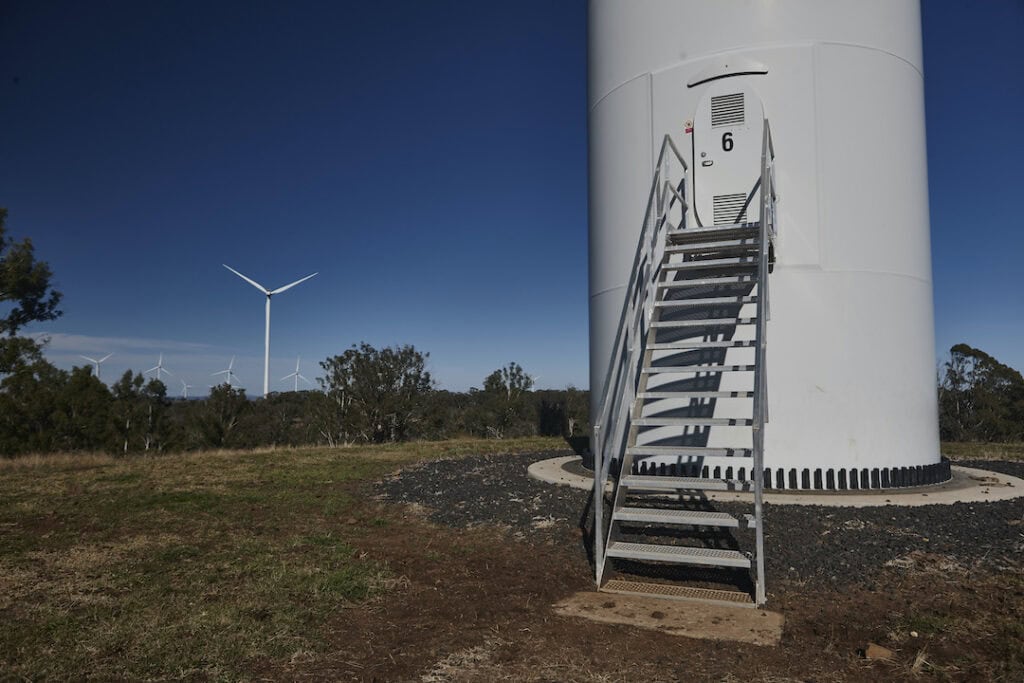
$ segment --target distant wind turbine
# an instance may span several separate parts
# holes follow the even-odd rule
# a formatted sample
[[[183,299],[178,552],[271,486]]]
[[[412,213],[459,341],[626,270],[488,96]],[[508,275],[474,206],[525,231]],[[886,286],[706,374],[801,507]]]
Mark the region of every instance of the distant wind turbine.
[[[285,381],[290,378],[294,378],[294,391],[297,392],[299,379],[303,380],[312,386],[314,386],[312,382],[307,378],[300,374],[300,363],[301,357],[297,357],[296,367],[294,372],[280,379],[281,381]]]
[[[155,379],[161,380],[161,373],[165,373],[169,376],[172,376],[172,373],[165,369],[162,364],[162,352],[159,356],[159,359],[157,365],[145,371],[145,373],[155,372]]]
[[[180,380],[183,388],[183,392],[182,395],[184,399],[188,399],[188,389],[194,386],[187,384],[184,380]]]
[[[108,359],[114,354],[110,353],[100,359],[95,359],[80,355],[80,357],[94,364],[95,368],[95,374],[97,379],[100,379],[100,365]]]
[[[221,264],[227,269],[241,278],[265,294],[266,298],[265,354],[265,359],[263,393],[265,397],[269,391],[269,359],[270,337],[270,305],[272,296],[283,292],[317,275],[319,273],[314,273],[289,284],[273,290],[269,290],[263,286],[225,264]]]
[[[218,372],[212,373],[212,376],[215,376],[223,374],[226,375],[226,382],[230,388],[232,386],[232,377],[237,381],[237,375],[233,371],[233,365],[235,361],[235,357],[233,355],[227,369]]]

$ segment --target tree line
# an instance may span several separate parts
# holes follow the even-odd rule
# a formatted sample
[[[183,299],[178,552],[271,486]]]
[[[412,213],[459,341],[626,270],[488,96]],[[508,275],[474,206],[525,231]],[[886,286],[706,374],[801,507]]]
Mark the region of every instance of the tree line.
[[[534,391],[521,368],[514,363],[495,371],[482,390],[455,392],[436,389],[423,363],[428,356],[409,346],[379,349],[363,344],[321,363],[327,373],[321,380],[324,390],[276,393],[252,401],[243,390],[222,384],[213,388],[208,397],[197,399],[168,398],[165,383],[129,370],[110,388],[95,377],[90,366],[64,371],[39,358],[12,371],[0,381],[0,455],[46,452],[103,451],[115,453],[160,453],[219,448],[254,448],[266,446],[340,445],[473,436],[496,438],[531,435],[568,436],[572,424],[585,425],[587,392],[575,389]]]
[[[62,294],[51,286],[52,273],[47,263],[36,259],[31,239],[14,240],[6,234],[6,209],[0,208],[0,311],[7,310],[0,320],[0,455],[62,451],[163,452],[210,448],[250,448],[262,446],[336,445],[450,438],[465,435],[499,438],[533,435],[573,436],[587,433],[588,392],[576,389],[534,391],[532,378],[514,361],[483,378],[482,388],[459,393],[437,389],[425,363],[429,355],[407,345],[377,349],[364,342],[321,362],[320,391],[289,392],[250,401],[244,391],[225,384],[214,388],[208,398],[196,400],[169,399],[164,382],[129,371],[108,388],[86,366],[62,371],[44,359],[40,342],[18,334],[28,324],[58,319]],[[1024,380],[1021,373],[978,349],[958,343],[938,374],[940,438],[947,441],[1024,441]]]

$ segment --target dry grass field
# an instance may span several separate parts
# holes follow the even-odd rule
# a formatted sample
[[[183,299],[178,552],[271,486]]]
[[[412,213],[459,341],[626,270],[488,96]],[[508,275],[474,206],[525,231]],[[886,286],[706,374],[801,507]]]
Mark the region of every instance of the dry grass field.
[[[554,615],[551,604],[593,584],[577,528],[530,538],[497,525],[457,529],[430,521],[424,510],[379,500],[372,483],[408,465],[464,455],[564,451],[563,441],[540,438],[509,441],[460,441],[375,447],[227,452],[122,459],[105,456],[46,456],[0,461],[0,680],[312,680],[517,681],[724,680],[1024,680],[1024,565],[985,567],[922,553],[912,565],[880,568],[869,591],[862,586],[821,588],[774,576],[773,607],[787,615],[783,644],[775,648],[686,640],[651,632],[578,622]],[[953,446],[945,451],[958,460],[1024,460],[1024,446]],[[870,641],[895,651],[892,661],[865,661],[857,650]]]

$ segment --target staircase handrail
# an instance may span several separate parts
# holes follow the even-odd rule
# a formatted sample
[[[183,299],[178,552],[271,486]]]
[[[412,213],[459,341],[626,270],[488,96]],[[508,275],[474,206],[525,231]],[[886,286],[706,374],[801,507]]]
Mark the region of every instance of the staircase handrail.
[[[642,327],[653,311],[653,297],[647,297],[648,287],[660,266],[660,258],[655,261],[655,251],[663,245],[662,235],[666,226],[672,226],[668,215],[678,201],[683,218],[688,208],[685,198],[685,179],[689,165],[667,133],[663,138],[645,211],[643,226],[639,238],[618,324],[618,333],[609,364],[593,430],[594,472],[594,557],[599,568],[603,562],[604,542],[602,529],[603,519],[603,495],[613,457],[608,452],[609,447],[623,442],[627,412],[633,401],[636,383],[636,368],[640,361],[643,342]],[[670,157],[669,151],[682,166],[682,178],[676,187],[668,178]]]
[[[770,315],[769,280],[769,260],[773,254],[774,243],[776,238],[775,209],[776,198],[774,170],[774,149],[769,121],[765,118],[763,130],[760,186],[760,231],[759,243],[761,252],[758,265],[757,323],[755,349],[756,354],[754,384],[753,467],[755,519],[762,520],[764,463],[764,428],[769,419],[768,402],[766,348],[767,344],[767,321]],[[763,525],[759,523],[756,527],[755,537],[756,567],[756,605],[763,605],[766,600],[766,594],[764,577]]]

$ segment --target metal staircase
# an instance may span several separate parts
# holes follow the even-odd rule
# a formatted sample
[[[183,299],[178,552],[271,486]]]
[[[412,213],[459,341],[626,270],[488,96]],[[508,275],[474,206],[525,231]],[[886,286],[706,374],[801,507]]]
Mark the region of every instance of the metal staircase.
[[[765,604],[762,503],[764,426],[768,419],[766,375],[766,323],[769,316],[768,278],[775,234],[774,153],[768,121],[764,122],[760,181],[760,216],[757,222],[701,227],[687,227],[686,162],[668,135],[662,144],[594,434],[595,467],[594,552],[598,588],[608,591],[638,593],[691,600],[756,605]],[[743,591],[725,591],[654,581],[608,580],[612,561],[650,567],[652,574],[672,564],[697,569],[753,570],[753,598]],[[738,491],[750,493],[750,513],[734,515],[708,509],[706,491]],[[753,529],[753,552],[709,546],[709,535],[724,529]],[[608,481],[615,474],[609,518],[605,506]]]

